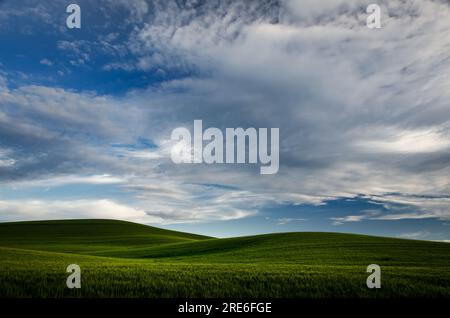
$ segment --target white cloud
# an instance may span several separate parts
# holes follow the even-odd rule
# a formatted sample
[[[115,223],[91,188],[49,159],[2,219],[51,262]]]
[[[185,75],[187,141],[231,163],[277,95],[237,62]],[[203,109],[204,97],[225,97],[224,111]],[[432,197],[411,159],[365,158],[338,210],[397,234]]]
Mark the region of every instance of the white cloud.
[[[417,240],[418,239],[427,239],[427,237],[429,237],[431,233],[427,231],[417,231],[415,232],[403,233],[397,236],[401,238],[413,239]]]
[[[27,180],[9,181],[7,186],[17,189],[17,188],[50,187],[57,187],[66,185],[81,184],[101,185],[114,184],[122,184],[126,182],[126,178],[104,174],[102,175],[91,175],[87,176],[77,175],[66,175],[54,176],[45,178],[41,178],[33,180]]]
[[[52,66],[53,64],[53,62],[45,58],[40,60],[40,64],[48,66]]]
[[[368,218],[367,217],[366,215],[347,215],[349,216],[341,217],[334,217],[330,218],[334,221],[333,224],[334,225],[340,225],[344,223],[351,222],[359,222]]]
[[[3,76],[2,76],[0,72],[0,94],[3,93],[9,92],[8,91],[7,79]]]
[[[367,140],[362,142],[359,146],[365,150],[374,153],[383,153],[387,152],[394,153],[430,153],[440,151],[450,150],[450,141],[447,136],[436,131],[430,130],[424,130],[412,131],[404,130],[399,132],[393,136],[385,136],[384,138],[377,140]]]
[[[432,218],[449,221],[450,219],[450,197],[446,195],[441,196],[413,195],[392,194],[388,195],[371,197],[384,204],[390,211],[390,213],[378,216],[374,219],[385,220],[416,219],[421,219]]]
[[[160,218],[149,216],[143,210],[105,199],[99,200],[66,200],[56,201],[34,200],[0,201],[0,215],[1,221],[24,220],[70,219],[77,218],[89,218],[112,219],[126,220],[130,221],[143,223],[158,222]]]
[[[277,224],[280,225],[285,225],[289,223],[296,222],[302,222],[307,220],[303,218],[280,218],[278,219],[277,220]]]

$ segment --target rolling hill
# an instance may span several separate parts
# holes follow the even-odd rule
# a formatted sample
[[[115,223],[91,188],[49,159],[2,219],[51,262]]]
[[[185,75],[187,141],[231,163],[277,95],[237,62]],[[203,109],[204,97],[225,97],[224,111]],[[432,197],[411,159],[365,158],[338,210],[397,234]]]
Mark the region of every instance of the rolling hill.
[[[287,297],[363,297],[450,296],[450,244],[337,233],[285,233],[221,239],[173,231],[127,222],[111,220],[66,220],[58,221],[0,223],[0,296],[49,297]],[[83,287],[79,291],[65,288],[65,267],[72,263],[80,264],[83,274]],[[376,263],[382,267],[383,287],[379,290],[370,290],[365,286],[367,265]]]
[[[171,243],[186,242],[207,239],[209,238],[204,236],[167,230],[130,222],[111,220],[93,220],[70,220],[38,221],[20,222],[0,223],[0,246],[5,246],[47,251],[57,251],[71,253],[81,253],[90,254],[96,251],[104,252],[112,249],[116,249],[122,247],[127,249],[145,246],[146,247]]]

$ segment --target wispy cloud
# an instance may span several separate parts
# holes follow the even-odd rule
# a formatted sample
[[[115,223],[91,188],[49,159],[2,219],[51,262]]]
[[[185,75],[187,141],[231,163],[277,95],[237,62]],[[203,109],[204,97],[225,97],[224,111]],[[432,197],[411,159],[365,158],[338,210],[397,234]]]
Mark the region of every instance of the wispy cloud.
[[[144,223],[153,222],[161,222],[159,218],[149,216],[141,209],[126,205],[107,199],[101,200],[58,200],[50,201],[40,200],[0,201],[0,213],[2,217],[2,221],[27,220],[67,219],[80,218],[93,218],[118,219]]]
[[[279,225],[283,225],[294,222],[302,222],[307,220],[303,218],[280,218],[277,220],[277,224]]]
[[[53,64],[54,63],[49,60],[45,58],[40,60],[40,64],[48,66],[52,66]]]

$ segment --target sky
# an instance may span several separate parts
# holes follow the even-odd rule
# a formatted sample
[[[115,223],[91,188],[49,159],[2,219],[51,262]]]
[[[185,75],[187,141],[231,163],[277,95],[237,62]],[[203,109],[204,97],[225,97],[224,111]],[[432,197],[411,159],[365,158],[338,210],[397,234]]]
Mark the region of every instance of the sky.
[[[132,0],[62,1],[0,0],[0,222],[31,220],[88,218],[118,219],[220,237],[291,231],[345,232],[429,240],[450,241],[450,2],[435,0],[338,0],[156,1]],[[171,132],[178,127],[192,128],[195,119],[202,119],[204,127],[280,128],[280,166],[277,174],[261,175],[257,166],[248,164],[174,164],[171,160]],[[81,7],[81,29],[68,29],[66,6],[75,2]],[[381,7],[381,29],[368,29],[366,7],[375,2]]]

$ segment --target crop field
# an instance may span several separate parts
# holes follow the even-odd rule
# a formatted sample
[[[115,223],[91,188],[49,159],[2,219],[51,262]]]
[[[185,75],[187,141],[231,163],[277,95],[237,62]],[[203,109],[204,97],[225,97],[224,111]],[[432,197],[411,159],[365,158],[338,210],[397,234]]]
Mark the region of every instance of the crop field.
[[[0,297],[7,297],[235,297],[302,297],[306,298],[391,297],[450,297],[450,244],[445,243],[385,238],[351,234],[329,233],[287,233],[220,239],[172,231],[126,222],[110,220],[68,220],[62,221],[0,223]],[[69,289],[66,285],[66,267],[70,264],[78,264],[81,269],[81,289]],[[381,289],[370,289],[365,285],[368,274],[365,270],[369,264],[381,265]]]

